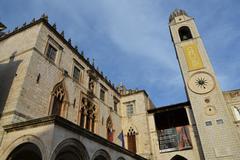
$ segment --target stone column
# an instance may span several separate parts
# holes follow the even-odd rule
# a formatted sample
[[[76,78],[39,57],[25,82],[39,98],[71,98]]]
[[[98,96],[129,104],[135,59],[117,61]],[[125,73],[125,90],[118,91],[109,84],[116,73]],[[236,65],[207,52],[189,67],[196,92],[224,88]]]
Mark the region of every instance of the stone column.
[[[86,126],[87,122],[86,124],[87,118],[87,110],[85,109],[83,113],[84,115],[84,126],[83,124],[84,127],[82,128],[86,128]]]

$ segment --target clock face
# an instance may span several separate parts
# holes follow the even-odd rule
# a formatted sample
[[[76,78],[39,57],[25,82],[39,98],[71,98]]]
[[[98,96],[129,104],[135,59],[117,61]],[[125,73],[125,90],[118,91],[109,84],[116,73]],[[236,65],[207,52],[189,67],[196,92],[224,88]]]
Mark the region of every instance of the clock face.
[[[199,72],[195,73],[191,76],[189,82],[188,80],[188,85],[191,91],[192,91],[199,94],[204,94],[209,92],[213,90],[215,86],[215,82],[213,76],[206,72]]]

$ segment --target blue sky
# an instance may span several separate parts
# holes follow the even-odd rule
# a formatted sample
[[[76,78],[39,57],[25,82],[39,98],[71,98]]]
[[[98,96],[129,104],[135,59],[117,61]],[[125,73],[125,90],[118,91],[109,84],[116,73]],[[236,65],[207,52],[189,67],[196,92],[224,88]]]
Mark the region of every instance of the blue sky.
[[[87,57],[95,59],[95,64],[99,67],[110,80],[116,84],[122,82],[129,88],[145,89],[148,93],[156,106],[166,105],[181,102],[186,100],[184,87],[179,67],[177,62],[173,45],[171,41],[168,26],[168,18],[170,13],[176,8],[180,8],[186,10],[189,15],[195,18],[200,33],[205,45],[221,86],[223,90],[240,89],[240,78],[239,74],[240,66],[240,28],[239,30],[240,23],[239,19],[240,15],[240,0],[202,0],[200,1],[192,0],[120,0],[116,1],[112,0],[22,0],[15,1],[5,0],[1,0],[0,5],[0,21],[6,24],[10,30],[19,25],[19,26],[26,22],[30,22],[33,17],[38,18],[43,12],[48,14],[50,23],[56,23],[59,31],[65,30],[65,37],[72,39],[72,43],[84,51]]]

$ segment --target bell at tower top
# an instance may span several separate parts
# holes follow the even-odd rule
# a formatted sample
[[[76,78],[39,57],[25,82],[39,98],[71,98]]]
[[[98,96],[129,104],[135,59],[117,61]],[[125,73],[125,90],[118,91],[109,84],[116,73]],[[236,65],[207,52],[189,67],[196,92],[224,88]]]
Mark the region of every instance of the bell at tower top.
[[[181,17],[183,18],[179,18],[181,19],[176,21],[181,21],[185,18],[183,17],[187,17],[190,18],[186,12],[185,10],[180,9],[176,9],[170,14],[169,19],[169,24],[175,23],[174,22],[175,19],[175,22],[177,17]]]

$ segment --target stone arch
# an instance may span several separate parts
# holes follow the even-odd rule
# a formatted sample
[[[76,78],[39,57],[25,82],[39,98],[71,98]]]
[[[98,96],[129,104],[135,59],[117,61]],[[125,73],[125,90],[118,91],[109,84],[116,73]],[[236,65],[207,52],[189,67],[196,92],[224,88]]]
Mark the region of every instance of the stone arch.
[[[75,139],[71,138],[69,139],[64,140],[60,143],[59,143],[53,152],[51,158],[51,160],[59,160],[60,156],[61,158],[61,160],[70,160],[68,159],[75,160],[88,160],[90,159],[87,151],[84,145],[79,141]]]
[[[183,41],[193,38],[192,35],[190,28],[186,26],[183,26],[179,28],[178,31],[181,41]]]
[[[35,152],[36,155],[41,155],[41,160],[46,160],[47,158],[46,151],[45,147],[46,148],[44,144],[39,137],[32,135],[25,135],[16,139],[8,145],[6,149],[2,151],[0,151],[0,158],[3,159],[10,160],[11,155],[13,159],[14,160],[15,156],[17,158],[18,156],[16,155],[23,154],[21,153],[28,151],[26,152],[32,151],[30,152]],[[28,159],[26,158],[25,158],[26,160]]]
[[[64,117],[66,117],[67,113],[68,101],[68,96],[66,88],[63,80],[62,80],[54,86],[52,91],[51,94],[51,99],[50,103],[49,112],[51,115],[58,115]]]
[[[92,159],[93,160],[111,160],[111,157],[108,153],[108,152],[102,149],[101,149],[97,151],[96,151],[93,156]]]
[[[18,159],[30,160],[34,159],[35,160],[42,160],[42,155],[40,150],[35,144],[27,142],[28,143],[25,143],[21,144],[14,149],[7,158],[7,160],[20,160]]]
[[[173,160],[188,160],[182,156],[178,155],[176,155],[172,158],[170,159]]]

